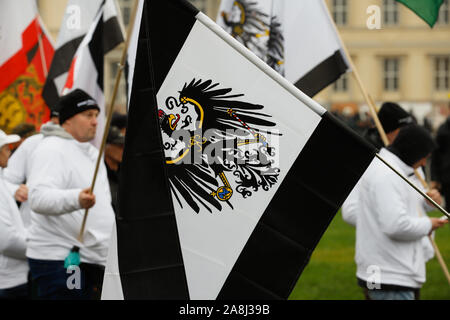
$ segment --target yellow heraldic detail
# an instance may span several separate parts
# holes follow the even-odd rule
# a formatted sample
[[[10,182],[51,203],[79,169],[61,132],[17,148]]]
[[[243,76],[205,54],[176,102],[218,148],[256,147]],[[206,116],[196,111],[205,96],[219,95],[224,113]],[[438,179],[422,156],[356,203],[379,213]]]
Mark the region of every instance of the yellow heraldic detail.
[[[203,108],[196,100],[189,98],[185,97],[181,97],[180,102],[184,104],[189,103],[187,102],[194,104],[199,109],[200,113],[199,129],[200,127],[201,129],[203,124],[204,118],[204,112]],[[206,143],[206,138],[203,138],[201,141],[200,138],[197,134],[196,136],[192,137],[190,143],[190,147],[194,146],[195,145],[201,149],[199,151],[203,150],[202,149],[202,144]],[[174,164],[178,162],[184,158],[189,152],[190,148],[186,149],[184,153],[177,158],[173,160],[166,160],[167,165],[168,164]],[[169,115],[169,122],[170,124],[172,119],[171,119]]]
[[[265,36],[269,36],[270,34],[270,32],[267,28],[264,32],[264,33],[255,34],[256,39],[257,38],[260,38]]]
[[[26,113],[25,109],[18,98],[11,94],[6,90],[0,94],[0,128],[6,132],[6,133],[10,133],[15,126],[21,123],[24,123],[26,119]]]
[[[199,111],[200,111],[200,115],[199,128],[202,128],[203,123],[204,119],[204,111],[201,105],[195,100],[190,98],[185,97],[181,97],[183,98],[180,98],[181,103],[185,104],[188,102],[192,103],[193,104],[198,107]]]
[[[229,200],[232,196],[233,195],[233,191],[224,173],[225,172],[222,172],[218,174],[224,184],[224,186],[219,187],[216,192],[211,193],[211,195],[221,201],[225,201]]]
[[[195,146],[194,145],[198,147],[197,151],[200,152],[202,151],[202,144],[206,143],[207,139],[203,137],[202,139],[201,136],[197,135],[196,135],[192,137],[191,138],[191,146]]]
[[[168,119],[169,125],[172,130],[175,130],[176,127],[174,126],[172,122],[174,121],[172,120],[176,119],[176,116],[174,114],[170,114],[168,117]]]

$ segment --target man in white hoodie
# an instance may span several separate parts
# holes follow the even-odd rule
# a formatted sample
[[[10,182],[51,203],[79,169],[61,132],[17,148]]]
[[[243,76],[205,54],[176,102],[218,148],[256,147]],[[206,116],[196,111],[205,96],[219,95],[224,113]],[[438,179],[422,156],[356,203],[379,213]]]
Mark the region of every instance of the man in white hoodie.
[[[29,297],[28,280],[28,273],[29,269],[25,254],[26,246],[26,230],[16,203],[4,181],[2,172],[0,179],[0,300],[5,299],[26,299]],[[11,152],[9,148],[9,144],[17,142],[21,139],[18,135],[7,135],[0,129],[0,168],[6,168]]]
[[[59,113],[52,111],[50,120],[41,127],[40,132],[29,137],[24,140],[11,156],[8,162],[8,166],[3,171],[3,176],[8,187],[9,187],[15,198],[20,204],[20,211],[25,224],[25,227],[28,228],[30,221],[30,209],[28,201],[28,188],[26,184],[30,171],[32,154],[42,140],[44,136],[55,135],[57,131],[64,131],[59,125]]]
[[[356,231],[356,251],[355,258],[357,266],[357,274],[358,284],[364,288],[368,299],[399,300],[411,300],[417,298],[420,289],[426,279],[425,265],[426,259],[422,239],[435,230],[449,221],[420,215],[424,211],[429,211],[434,208],[425,201],[423,197],[378,159],[374,159],[358,183],[359,192],[358,213],[355,217]],[[434,146],[434,142],[426,130],[415,124],[402,128],[394,142],[387,148],[381,150],[380,155],[405,177],[411,177],[414,173],[414,169],[424,165]],[[440,204],[442,199],[436,190],[432,190],[428,194],[435,201]]]
[[[52,136],[47,136],[42,140],[33,154],[29,180],[29,199],[33,213],[29,230],[29,240],[26,254],[29,260],[31,275],[38,288],[38,297],[42,299],[95,299],[100,294],[109,241],[114,220],[114,214],[111,204],[111,198],[105,165],[101,162],[94,190],[91,195],[90,188],[99,151],[89,142],[96,136],[97,118],[100,110],[95,101],[83,91],[76,90],[61,98],[58,109],[60,124],[64,131]],[[73,246],[79,247],[81,264],[76,269],[65,269],[64,261]],[[90,210],[86,225],[83,244],[77,240],[86,208]]]

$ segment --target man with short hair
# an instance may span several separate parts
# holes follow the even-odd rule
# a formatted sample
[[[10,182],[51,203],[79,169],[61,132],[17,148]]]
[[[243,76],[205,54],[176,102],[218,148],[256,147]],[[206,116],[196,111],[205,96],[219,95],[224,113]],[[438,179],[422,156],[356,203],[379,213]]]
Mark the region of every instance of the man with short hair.
[[[59,120],[64,132],[53,136],[46,136],[39,145],[33,155],[31,171],[29,179],[29,198],[33,212],[27,251],[31,274],[38,287],[38,296],[42,299],[95,299],[99,298],[110,237],[114,220],[114,214],[111,204],[111,197],[104,163],[100,164],[95,187],[92,194],[90,188],[99,152],[90,142],[95,136],[97,127],[97,118],[100,110],[96,102],[82,90],[78,89],[61,98],[59,104]],[[81,263],[78,268],[65,270],[64,260],[74,246],[78,246]],[[82,244],[78,240],[78,236],[86,209],[90,209]]]
[[[7,299],[26,299],[29,297],[28,278],[28,273],[29,269],[25,254],[26,248],[26,230],[16,203],[13,197],[5,184],[2,173],[0,176],[0,300]],[[7,135],[0,129],[0,166],[3,170],[7,165],[11,153],[9,145],[20,140],[20,136],[16,135]]]

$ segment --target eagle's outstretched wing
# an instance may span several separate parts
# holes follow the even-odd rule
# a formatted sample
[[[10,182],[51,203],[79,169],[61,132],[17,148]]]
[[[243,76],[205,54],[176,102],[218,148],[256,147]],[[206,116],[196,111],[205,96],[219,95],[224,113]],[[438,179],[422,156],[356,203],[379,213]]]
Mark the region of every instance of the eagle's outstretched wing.
[[[167,160],[167,171],[173,192],[181,207],[185,201],[197,214],[202,206],[212,213],[211,207],[222,210],[222,202],[234,208],[230,200],[233,191],[237,191],[245,198],[260,189],[267,190],[276,183],[279,171],[269,159],[273,150],[268,144],[265,135],[270,134],[279,134],[268,129],[277,126],[274,122],[268,120],[271,116],[261,112],[264,106],[246,102],[239,99],[244,94],[232,94],[232,88],[219,88],[219,83],[214,83],[210,80],[205,81],[193,79],[190,83],[186,83],[181,91],[177,102],[173,102],[169,108],[173,113],[176,107],[180,114],[167,114],[160,110],[160,118],[161,130],[171,138],[179,122],[181,113],[187,114],[189,109],[196,110],[190,115],[195,115],[195,129],[190,128],[187,138],[183,138],[180,143],[184,146],[176,155]],[[251,150],[242,150],[241,146],[253,143],[255,147]],[[235,179],[234,186],[229,183],[230,176]],[[170,143],[166,143],[167,149],[170,147]]]
[[[266,49],[264,42],[258,41],[262,38],[269,35],[270,29],[269,20],[269,16],[260,10],[257,2],[246,0],[238,0],[233,3],[231,12],[220,12],[226,26],[231,27],[231,35],[248,48],[257,54],[261,58],[265,55]]]

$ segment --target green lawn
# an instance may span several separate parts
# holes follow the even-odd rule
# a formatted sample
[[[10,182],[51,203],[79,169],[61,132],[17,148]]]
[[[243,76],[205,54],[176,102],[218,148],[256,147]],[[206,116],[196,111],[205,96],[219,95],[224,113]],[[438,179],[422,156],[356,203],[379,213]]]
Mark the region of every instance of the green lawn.
[[[289,299],[294,300],[357,300],[364,299],[361,290],[356,284],[356,266],[354,262],[354,253],[355,229],[344,222],[340,212],[339,212],[334,219],[325,233],[314,252],[308,265],[303,272],[292,293]],[[426,300],[450,300],[450,287],[436,258],[434,258],[427,263],[427,280],[421,291],[421,299]],[[449,268],[450,260],[450,227],[446,226],[436,232],[435,242],[438,246],[443,257]],[[432,216],[441,216],[442,214],[437,213]]]

